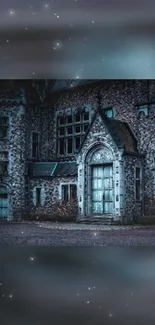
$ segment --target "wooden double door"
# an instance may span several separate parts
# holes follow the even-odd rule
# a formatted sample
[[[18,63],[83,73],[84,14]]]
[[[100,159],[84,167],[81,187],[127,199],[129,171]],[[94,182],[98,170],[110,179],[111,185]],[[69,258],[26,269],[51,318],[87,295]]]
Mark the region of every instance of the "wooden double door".
[[[98,165],[92,166],[92,181],[91,188],[92,196],[91,194],[92,200],[92,213],[96,215],[106,215],[113,214],[113,201],[114,197],[113,192],[113,166],[114,165],[111,164],[107,165]]]

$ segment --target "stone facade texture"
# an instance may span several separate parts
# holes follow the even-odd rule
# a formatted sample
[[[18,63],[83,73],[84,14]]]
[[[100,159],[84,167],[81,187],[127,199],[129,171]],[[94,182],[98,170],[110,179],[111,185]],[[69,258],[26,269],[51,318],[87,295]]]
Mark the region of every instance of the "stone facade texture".
[[[114,220],[122,222],[131,221],[142,215],[150,215],[155,214],[155,134],[154,130],[155,120],[155,80],[118,80],[112,81],[98,81],[60,91],[53,92],[51,88],[47,88],[47,83],[43,81],[42,88],[37,87],[37,80],[34,85],[32,81],[22,82],[15,82],[15,87],[7,81],[1,89],[0,100],[0,116],[9,116],[9,133],[8,138],[4,140],[0,139],[0,151],[8,151],[9,155],[9,171],[8,176],[3,176],[0,186],[0,191],[5,187],[7,188],[9,200],[8,219],[16,218],[19,215],[33,211],[37,211],[34,201],[34,192],[35,187],[39,186],[43,188],[42,201],[45,210],[50,211],[52,204],[55,200],[60,199],[60,187],[61,183],[77,182],[78,186],[79,212],[82,217],[86,218],[86,208],[88,192],[87,191],[89,174],[88,165],[86,161],[89,151],[106,147],[113,155],[114,209]],[[57,134],[57,112],[72,108],[81,107],[86,105],[90,105],[90,114],[92,119],[98,107],[98,95],[100,91],[101,100],[100,105],[103,110],[109,107],[113,107],[114,118],[123,122],[127,122],[137,140],[137,146],[139,155],[131,155],[125,154],[117,146],[115,141],[104,124],[99,115],[97,115],[95,120],[91,127],[79,153],[68,157],[58,157],[56,152]],[[27,169],[28,162],[32,162],[32,132],[38,132],[40,136],[39,161],[66,161],[77,160],[78,168],[78,177],[68,177],[31,178],[28,176]],[[135,195],[135,167],[141,167],[143,176],[141,186],[142,197],[141,202],[136,202]],[[148,108],[148,114],[139,113],[139,108],[146,104]]]

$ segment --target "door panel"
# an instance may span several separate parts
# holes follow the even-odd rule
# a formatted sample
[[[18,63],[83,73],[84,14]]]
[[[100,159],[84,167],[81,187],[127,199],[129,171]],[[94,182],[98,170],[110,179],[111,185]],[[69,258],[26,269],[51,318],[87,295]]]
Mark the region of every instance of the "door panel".
[[[6,219],[8,215],[8,198],[7,194],[0,194],[0,219]]]
[[[103,209],[103,205],[102,202],[94,202],[93,205],[93,213],[96,214],[102,214]]]
[[[93,201],[100,202],[102,202],[103,192],[101,191],[95,190],[94,189],[92,193],[93,199]]]
[[[93,179],[92,182],[92,187],[93,189],[97,189],[98,188],[98,184],[97,179]]]
[[[95,214],[112,214],[113,212],[113,169],[111,165],[107,165],[109,166],[96,166],[92,167],[92,212]]]
[[[98,185],[97,189],[98,187],[98,190],[102,190],[103,184],[103,179],[98,179],[98,183],[97,181]]]

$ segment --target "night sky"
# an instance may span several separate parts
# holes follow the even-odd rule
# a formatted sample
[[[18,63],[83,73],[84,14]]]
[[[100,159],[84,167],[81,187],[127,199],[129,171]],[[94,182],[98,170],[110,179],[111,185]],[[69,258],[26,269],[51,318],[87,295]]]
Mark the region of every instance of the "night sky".
[[[154,41],[155,21],[155,6],[152,0],[143,1],[115,0],[55,0],[46,2],[39,0],[26,1],[16,0],[0,0],[0,78],[7,78],[79,78],[81,79],[86,78],[90,79],[97,78],[155,78],[155,45]]]
[[[155,253],[154,248],[148,247],[138,248],[92,248],[43,247],[37,248],[4,248],[0,250],[0,311],[1,325],[39,325],[64,324],[107,325],[111,324],[126,325],[155,325],[155,310],[154,306],[155,298]]]

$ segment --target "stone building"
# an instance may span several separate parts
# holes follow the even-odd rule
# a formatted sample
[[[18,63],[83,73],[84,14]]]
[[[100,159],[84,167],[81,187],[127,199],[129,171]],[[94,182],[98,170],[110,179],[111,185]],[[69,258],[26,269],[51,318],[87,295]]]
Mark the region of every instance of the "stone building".
[[[143,216],[155,215],[155,107],[155,80],[59,80],[19,81],[1,81],[0,96],[0,220],[11,220],[33,211],[37,212],[41,207],[47,214],[52,212],[52,204],[57,200],[67,201],[75,197],[78,197],[79,220],[121,223],[135,222]]]

